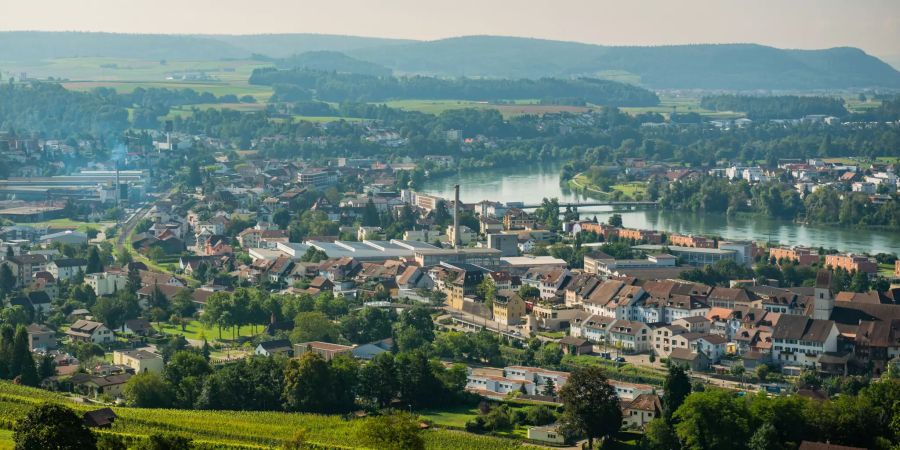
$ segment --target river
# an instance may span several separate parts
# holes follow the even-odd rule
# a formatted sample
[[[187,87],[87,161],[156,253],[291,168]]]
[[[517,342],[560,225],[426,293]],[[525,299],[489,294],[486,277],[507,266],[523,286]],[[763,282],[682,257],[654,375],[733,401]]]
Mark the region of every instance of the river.
[[[725,214],[664,211],[655,209],[619,210],[625,227],[659,230],[669,232],[721,236],[727,239],[743,240],[750,239],[759,242],[772,241],[787,245],[833,248],[843,251],[874,253],[900,253],[900,233],[862,229],[847,229],[829,226],[801,225],[788,221],[775,220],[757,216],[740,215],[728,218]],[[557,198],[561,201],[574,202],[580,196],[561,186],[559,182],[560,165],[551,164],[508,167],[491,170],[472,171],[430,180],[424,185],[423,192],[449,198],[453,198],[453,185],[461,184],[460,197],[463,202],[470,203],[486,200],[506,202],[517,201],[528,203],[539,203],[544,198]],[[583,218],[597,216],[598,220],[605,221],[614,211],[609,207],[584,207],[578,209]]]

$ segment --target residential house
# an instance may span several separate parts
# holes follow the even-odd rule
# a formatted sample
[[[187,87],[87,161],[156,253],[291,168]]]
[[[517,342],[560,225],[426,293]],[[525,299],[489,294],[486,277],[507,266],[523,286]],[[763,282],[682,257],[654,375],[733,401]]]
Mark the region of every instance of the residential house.
[[[85,273],[87,266],[87,260],[78,258],[69,258],[65,259],[59,259],[51,261],[48,265],[48,270],[55,279],[59,281],[65,281],[70,279],[81,273]]]
[[[106,296],[113,295],[126,287],[128,280],[128,276],[127,272],[119,271],[105,271],[107,272],[89,274],[85,276],[85,283],[92,288],[97,296]]]
[[[113,334],[103,323],[85,320],[76,320],[65,333],[70,339],[76,342],[85,342],[95,344],[103,344],[110,343],[115,339]]]
[[[286,339],[282,339],[280,340],[275,340],[262,342],[256,347],[255,352],[256,355],[269,356],[283,355],[291,358],[294,354],[294,350],[290,341]]]
[[[57,348],[57,344],[56,335],[54,331],[45,325],[41,324],[31,324],[26,327],[26,331],[28,336],[28,344],[30,350],[43,350],[45,351]]]
[[[496,293],[493,303],[493,320],[504,325],[517,325],[522,323],[522,318],[526,313],[526,308],[524,300],[514,291],[504,290]]]
[[[635,429],[643,429],[646,424],[655,419],[661,417],[662,409],[661,401],[659,396],[655,394],[640,394],[633,400],[627,403],[623,408],[623,427]]]
[[[116,351],[113,352],[113,363],[117,365],[129,367],[135,374],[148,373],[154,373],[161,374],[165,366],[163,358],[159,355],[143,349],[136,349],[138,350]]]
[[[816,319],[804,316],[782,315],[778,320],[774,327],[772,336],[773,340],[772,357],[775,362],[786,365],[815,366],[820,356],[829,352],[837,352],[838,329],[833,321]]]

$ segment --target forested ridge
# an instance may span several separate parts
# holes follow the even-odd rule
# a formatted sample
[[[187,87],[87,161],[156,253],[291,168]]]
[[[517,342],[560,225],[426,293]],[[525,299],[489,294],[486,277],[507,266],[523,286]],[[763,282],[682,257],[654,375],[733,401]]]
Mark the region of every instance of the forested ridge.
[[[569,79],[542,78],[537,80],[523,79],[472,79],[468,78],[444,79],[423,76],[395,77],[316,71],[302,68],[285,70],[265,68],[255,69],[250,78],[251,84],[276,86],[276,95],[287,86],[310,91],[309,99],[314,94],[319,100],[340,102],[344,101],[369,102],[396,99],[445,99],[478,100],[562,98],[581,98],[590,103],[613,106],[651,106],[659,103],[659,99],[654,93],[639,87],[611,81],[587,78]]]

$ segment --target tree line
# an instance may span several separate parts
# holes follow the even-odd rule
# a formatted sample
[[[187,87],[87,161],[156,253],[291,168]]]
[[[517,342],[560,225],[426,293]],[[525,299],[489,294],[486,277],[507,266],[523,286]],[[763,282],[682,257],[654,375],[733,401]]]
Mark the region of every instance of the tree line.
[[[798,119],[808,115],[826,115],[840,117],[844,117],[849,114],[845,107],[842,99],[830,97],[800,96],[790,95],[778,96],[715,95],[701,97],[700,106],[703,108],[716,111],[736,111],[746,113],[748,118],[755,120],[784,119]]]
[[[643,88],[612,81],[588,78],[570,79],[542,78],[537,80],[521,79],[472,79],[468,78],[444,79],[422,76],[399,77],[327,72],[302,68],[283,70],[272,68],[260,68],[254,70],[249,80],[251,84],[276,86],[276,96],[279,89],[304,89],[320,100],[336,102],[348,101],[361,102],[374,102],[395,99],[445,99],[478,100],[526,99],[553,97],[564,98],[580,98],[592,104],[618,106],[652,106],[660,103],[657,95]]]

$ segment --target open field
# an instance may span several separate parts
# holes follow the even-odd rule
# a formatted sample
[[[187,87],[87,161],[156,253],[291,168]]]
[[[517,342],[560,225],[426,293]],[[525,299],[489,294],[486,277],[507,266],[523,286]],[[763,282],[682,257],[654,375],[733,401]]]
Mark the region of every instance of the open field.
[[[663,115],[668,118],[674,109],[677,114],[697,113],[705,117],[713,119],[732,119],[745,117],[745,114],[740,112],[720,111],[714,111],[706,109],[700,107],[700,97],[660,95],[660,105],[648,107],[621,107],[620,110],[629,114],[634,115],[645,113],[658,113]]]
[[[121,93],[130,92],[139,87],[144,88],[191,89],[201,92],[209,92],[217,96],[232,94],[239,96],[250,95],[254,97],[260,102],[265,102],[272,94],[272,87],[248,85],[249,76],[255,68],[266,66],[266,63],[250,60],[218,60],[188,61],[184,60],[166,61],[114,58],[84,57],[86,58],[64,58],[35,62],[0,62],[5,75],[18,77],[20,73],[25,73],[28,77],[42,79],[50,77],[60,80],[67,89],[85,91],[100,87],[112,88]],[[204,73],[209,79],[194,80],[175,79],[180,74],[193,74]]]
[[[161,330],[167,334],[182,334],[186,339],[201,340],[205,338],[209,341],[219,338],[219,331],[218,327],[208,327],[196,320],[193,320],[187,324],[184,332],[179,325],[164,323],[160,326]],[[233,340],[237,337],[250,337],[254,335],[252,326],[241,326],[237,333],[234,333],[232,328],[222,328],[221,338],[224,340]],[[262,325],[256,327],[258,332],[264,331],[265,327]]]
[[[360,448],[358,433],[368,419],[344,420],[342,416],[271,412],[174,410],[113,407],[118,418],[108,432],[140,439],[151,434],[160,432],[181,433],[210,448],[274,448],[300,430],[306,431],[307,444],[316,448]],[[74,403],[66,397],[50,392],[18,386],[5,381],[0,384],[0,422],[7,426],[24,415],[29,408],[46,401],[63,403],[81,413],[100,407]],[[489,449],[520,449],[525,447],[517,441],[438,429],[422,431],[427,449],[468,449],[472,450]],[[8,432],[0,435],[0,448],[10,443],[11,436]]]
[[[632,182],[630,183],[616,184],[611,186],[613,190],[619,191],[626,195],[630,197],[634,197],[637,193],[645,194],[647,187],[646,183],[638,182]]]
[[[576,106],[554,105],[542,105],[533,100],[519,100],[510,104],[495,104],[487,102],[464,100],[395,100],[383,103],[389,107],[438,115],[447,110],[462,109],[496,109],[506,118],[524,115],[537,115],[549,113],[568,112],[576,113],[586,111],[590,108]]]

